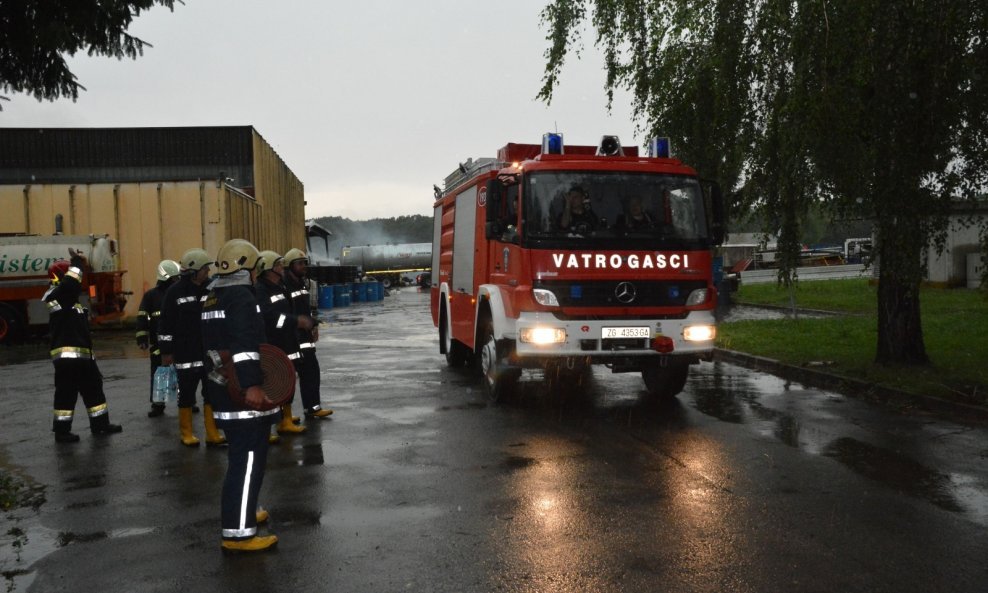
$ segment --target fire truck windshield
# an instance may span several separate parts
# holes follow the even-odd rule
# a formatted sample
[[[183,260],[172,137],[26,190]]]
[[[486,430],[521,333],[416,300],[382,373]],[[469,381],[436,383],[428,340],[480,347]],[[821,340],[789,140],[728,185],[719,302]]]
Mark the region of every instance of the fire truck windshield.
[[[620,172],[541,171],[529,173],[524,182],[523,197],[523,240],[560,246],[605,244],[615,248],[640,248],[655,244],[684,245],[703,243],[708,240],[703,195],[696,178],[682,176]]]

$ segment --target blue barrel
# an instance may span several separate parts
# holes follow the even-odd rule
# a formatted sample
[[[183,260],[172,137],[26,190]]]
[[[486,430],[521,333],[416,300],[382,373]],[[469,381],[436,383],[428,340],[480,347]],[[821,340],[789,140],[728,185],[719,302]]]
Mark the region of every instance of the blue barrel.
[[[319,292],[318,305],[320,309],[329,309],[333,308],[334,300],[334,296],[333,287],[329,285],[321,285],[319,288]]]
[[[381,283],[377,281],[372,282],[368,283],[368,301],[377,301],[383,299],[383,293]]]
[[[352,294],[348,291],[344,291],[340,296],[340,300],[336,301],[336,305],[345,307],[351,305],[351,300]]]
[[[345,306],[349,304],[349,297],[344,303],[344,296],[348,296],[349,285],[345,284],[336,284],[332,286],[333,291],[334,305],[337,307]]]
[[[365,302],[372,299],[368,298],[370,283],[366,282],[358,283],[357,298],[357,302]]]

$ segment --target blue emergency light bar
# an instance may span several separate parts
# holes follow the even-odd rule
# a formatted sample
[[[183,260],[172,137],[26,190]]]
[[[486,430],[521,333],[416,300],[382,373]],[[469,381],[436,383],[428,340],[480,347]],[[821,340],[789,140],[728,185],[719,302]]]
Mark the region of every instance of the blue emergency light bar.
[[[670,141],[668,137],[653,137],[649,143],[649,156],[653,158],[670,158]]]
[[[542,154],[560,154],[558,155],[564,154],[563,135],[559,133],[544,133],[542,140],[542,146],[541,150]]]

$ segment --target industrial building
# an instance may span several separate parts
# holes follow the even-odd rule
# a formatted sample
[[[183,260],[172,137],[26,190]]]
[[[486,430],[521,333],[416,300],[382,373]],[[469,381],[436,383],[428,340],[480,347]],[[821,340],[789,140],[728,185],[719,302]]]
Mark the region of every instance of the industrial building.
[[[283,253],[293,247],[305,248],[304,186],[265,139],[251,126],[218,127],[132,128],[0,128],[0,234],[74,235],[105,234],[117,242],[124,290],[133,292],[125,312],[127,318],[136,314],[141,294],[156,282],[156,266],[161,259],[178,259],[189,248],[202,247],[214,255],[229,238],[246,238],[259,247]]]

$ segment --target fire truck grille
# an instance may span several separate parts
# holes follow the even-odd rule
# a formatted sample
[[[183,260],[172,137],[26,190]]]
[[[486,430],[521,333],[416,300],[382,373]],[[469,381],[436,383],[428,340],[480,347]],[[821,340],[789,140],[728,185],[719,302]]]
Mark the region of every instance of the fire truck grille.
[[[584,282],[562,281],[542,281],[535,286],[553,291],[561,307],[667,307],[684,306],[689,295],[694,290],[708,287],[704,280],[692,280],[690,281],[596,281]]]

